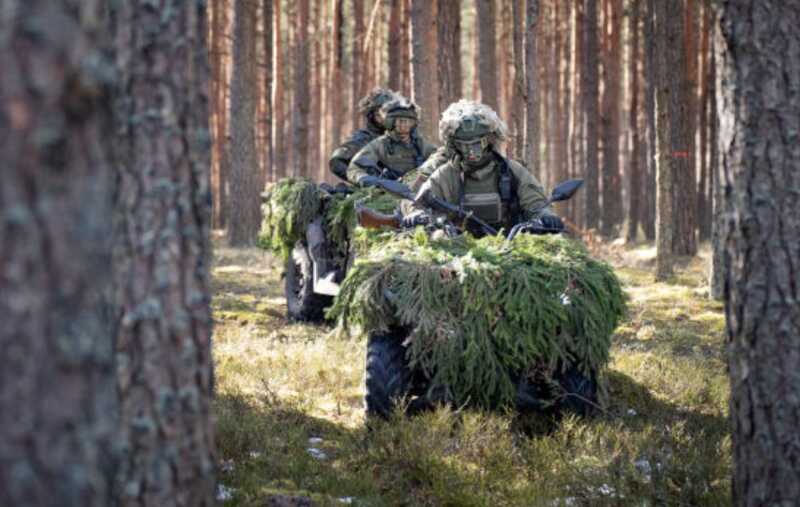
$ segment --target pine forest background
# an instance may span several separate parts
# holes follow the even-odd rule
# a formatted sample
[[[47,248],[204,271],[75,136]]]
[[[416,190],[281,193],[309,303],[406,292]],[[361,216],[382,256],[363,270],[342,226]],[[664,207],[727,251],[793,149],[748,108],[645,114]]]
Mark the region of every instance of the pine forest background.
[[[711,5],[699,0],[668,5],[651,0],[556,1],[552,0],[481,0],[413,2],[409,0],[212,0],[209,5],[213,152],[214,227],[241,227],[240,238],[255,238],[257,189],[284,176],[306,176],[318,181],[336,181],[327,168],[328,154],[361,123],[354,104],[373,86],[388,86],[415,100],[424,109],[420,129],[433,143],[439,143],[437,128],[440,111],[459,98],[479,100],[495,107],[508,124],[512,135],[504,151],[525,163],[548,188],[566,178],[584,177],[587,188],[562,212],[577,228],[611,237],[656,239],[656,157],[660,152],[671,169],[663,189],[681,204],[662,203],[670,243],[664,251],[684,256],[696,253],[698,240],[710,239],[712,216],[712,170],[716,163],[716,134],[714,130],[714,65]],[[659,111],[656,98],[660,89],[665,94]],[[658,19],[655,10],[662,7],[670,11]],[[656,136],[659,115],[664,136]]]

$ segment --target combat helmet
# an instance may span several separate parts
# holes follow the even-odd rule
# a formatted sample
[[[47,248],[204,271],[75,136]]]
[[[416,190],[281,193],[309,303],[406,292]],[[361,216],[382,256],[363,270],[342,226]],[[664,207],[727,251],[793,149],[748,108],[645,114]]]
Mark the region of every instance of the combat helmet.
[[[394,129],[394,121],[398,118],[409,118],[417,120],[420,112],[419,106],[414,102],[402,96],[399,96],[394,99],[387,102],[381,107],[381,112],[384,119],[384,124],[388,130]]]
[[[384,104],[397,98],[397,94],[393,90],[377,87],[374,88],[358,102],[358,109],[361,114],[367,115],[377,112]]]
[[[442,113],[442,117],[439,123],[439,133],[442,143],[452,148],[453,142],[457,140],[467,141],[485,137],[491,145],[506,140],[508,129],[505,123],[499,117],[496,112],[486,105],[473,101],[463,99],[452,104]]]

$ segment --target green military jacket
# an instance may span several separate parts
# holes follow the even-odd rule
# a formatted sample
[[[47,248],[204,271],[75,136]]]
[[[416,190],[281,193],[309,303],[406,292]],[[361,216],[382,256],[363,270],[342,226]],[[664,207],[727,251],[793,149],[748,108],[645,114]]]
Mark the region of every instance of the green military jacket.
[[[347,180],[347,168],[354,155],[370,142],[375,139],[381,136],[384,132],[371,124],[367,124],[367,128],[357,130],[342,144],[333,151],[329,160],[329,168],[337,177]]]
[[[364,175],[378,175],[381,170],[387,168],[401,176],[418,167],[435,151],[436,147],[428,143],[420,136],[414,132],[411,138],[411,143],[408,144],[398,140],[393,133],[387,133],[375,139],[361,149],[352,159],[347,170],[348,181],[355,182]]]
[[[463,204],[465,209],[473,211],[475,215],[497,228],[510,226],[510,214],[507,203],[501,202],[499,190],[500,168],[499,161],[492,161],[485,166],[470,173],[462,173],[460,158],[455,157],[435,171],[420,188],[418,195],[428,192],[454,205]],[[529,220],[551,212],[549,207],[543,207],[547,200],[541,184],[526,168],[516,161],[507,159],[507,165],[516,183],[521,220]]]

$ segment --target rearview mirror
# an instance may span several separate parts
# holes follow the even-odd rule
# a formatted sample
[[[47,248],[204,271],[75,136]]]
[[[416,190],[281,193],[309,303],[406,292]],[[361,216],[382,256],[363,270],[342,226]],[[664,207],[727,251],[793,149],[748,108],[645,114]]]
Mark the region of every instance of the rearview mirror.
[[[552,202],[562,201],[570,199],[582,185],[584,180],[580,179],[572,179],[561,183],[554,188],[550,200]]]

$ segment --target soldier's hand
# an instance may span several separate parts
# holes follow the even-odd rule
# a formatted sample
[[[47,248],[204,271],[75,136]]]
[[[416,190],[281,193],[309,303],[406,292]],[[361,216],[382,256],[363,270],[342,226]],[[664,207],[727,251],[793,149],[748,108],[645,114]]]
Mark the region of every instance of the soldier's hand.
[[[357,184],[362,187],[377,186],[378,182],[380,178],[370,175],[364,175],[357,180]]]
[[[543,214],[540,218],[543,227],[554,230],[564,230],[564,224],[560,217],[552,214]]]
[[[412,228],[419,225],[428,225],[431,221],[430,217],[426,212],[422,211],[416,211],[407,215],[402,218],[401,224],[403,228]]]

